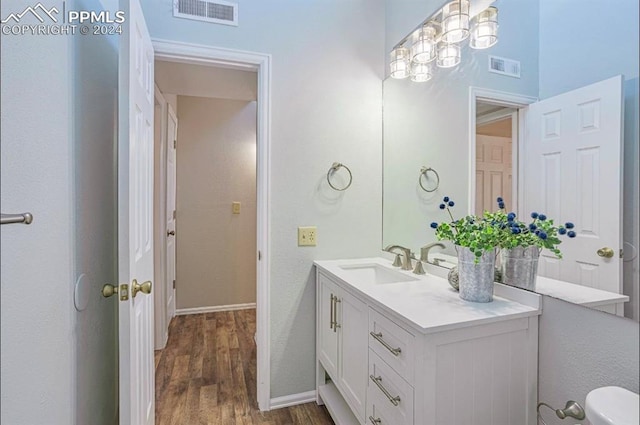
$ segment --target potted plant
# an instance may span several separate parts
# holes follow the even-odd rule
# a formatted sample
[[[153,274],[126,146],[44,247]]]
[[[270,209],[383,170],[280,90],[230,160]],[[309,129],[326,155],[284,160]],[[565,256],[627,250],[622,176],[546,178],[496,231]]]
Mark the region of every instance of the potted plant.
[[[539,255],[542,250],[546,249],[553,253],[557,258],[562,258],[562,254],[558,247],[561,242],[560,236],[575,237],[574,224],[569,222],[559,226],[551,219],[542,213],[534,212],[530,214],[531,219],[526,223],[519,220],[514,212],[506,213],[504,200],[498,196],[497,201],[499,209],[496,213],[486,213],[486,217],[492,222],[498,231],[499,237],[501,282],[507,284],[530,290],[535,290],[535,286]]]
[[[489,302],[493,300],[493,289],[495,266],[496,250],[499,245],[502,233],[489,216],[478,217],[473,215],[469,215],[461,219],[455,220],[450,210],[456,204],[448,197],[444,197],[439,209],[448,211],[451,222],[431,223],[431,227],[435,229],[437,240],[448,240],[454,243],[458,256],[459,294],[460,298],[474,302]]]

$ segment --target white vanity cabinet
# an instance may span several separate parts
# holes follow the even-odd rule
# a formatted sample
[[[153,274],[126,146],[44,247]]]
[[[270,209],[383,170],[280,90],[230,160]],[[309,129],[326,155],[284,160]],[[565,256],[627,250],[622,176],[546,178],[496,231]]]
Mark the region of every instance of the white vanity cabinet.
[[[340,268],[331,267],[336,261],[318,261],[317,266],[317,380],[318,402],[325,404],[337,425],[465,425],[475,423],[485,425],[536,425],[538,316],[540,312],[539,296],[501,285],[496,288],[496,299],[493,303],[477,304],[461,301],[442,279],[430,275],[408,283],[368,284],[364,281],[350,282],[348,274],[340,275]]]
[[[368,318],[367,305],[356,297],[352,295],[323,274],[319,274],[317,296],[318,304],[317,325],[317,348],[318,358],[327,372],[332,378],[346,401],[357,417],[364,417],[365,407],[367,364],[367,338]]]

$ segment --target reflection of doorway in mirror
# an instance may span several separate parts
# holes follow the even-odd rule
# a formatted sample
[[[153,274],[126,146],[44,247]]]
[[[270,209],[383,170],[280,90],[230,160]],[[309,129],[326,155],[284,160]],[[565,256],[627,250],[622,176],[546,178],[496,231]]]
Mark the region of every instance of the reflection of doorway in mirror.
[[[496,199],[502,196],[509,210],[516,209],[513,200],[517,196],[513,183],[513,173],[517,165],[514,161],[514,146],[517,146],[517,131],[513,131],[517,124],[517,110],[510,108],[480,103],[477,106],[476,133],[476,182],[475,215],[482,215],[484,211],[493,211],[497,210]]]

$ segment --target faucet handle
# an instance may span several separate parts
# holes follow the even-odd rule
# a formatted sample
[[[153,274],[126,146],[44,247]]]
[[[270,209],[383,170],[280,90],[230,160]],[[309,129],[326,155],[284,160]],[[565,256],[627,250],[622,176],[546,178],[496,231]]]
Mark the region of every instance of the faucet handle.
[[[395,258],[393,264],[391,264],[395,267],[401,267],[402,265],[402,263],[401,254],[395,254]]]
[[[421,260],[417,260],[413,272],[415,274],[422,275],[426,274],[423,268]]]

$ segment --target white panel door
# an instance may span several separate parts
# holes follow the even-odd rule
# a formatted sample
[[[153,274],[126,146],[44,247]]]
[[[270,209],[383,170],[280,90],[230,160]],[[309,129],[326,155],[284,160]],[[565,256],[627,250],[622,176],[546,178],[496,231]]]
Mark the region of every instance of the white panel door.
[[[564,258],[558,261],[550,252],[543,252],[539,266],[539,274],[558,279],[617,293],[622,291],[621,267],[623,262],[618,253],[622,247],[621,227],[622,219],[622,76],[613,78],[531,104],[527,116],[527,134],[524,146],[524,212],[542,212],[562,223],[570,221],[575,223],[577,236],[574,240],[564,238],[560,247]],[[611,248],[614,254],[610,259],[597,254],[600,248]]]
[[[154,52],[138,0],[122,0],[119,5],[127,17],[120,40],[119,63],[119,134],[118,157],[118,218],[120,300],[119,307],[119,425],[151,425],[155,422],[154,401],[153,317],[154,319],[153,298],[143,292],[137,292],[135,283],[151,282],[153,277],[153,176]],[[128,289],[123,288],[123,284],[129,284]]]
[[[167,232],[166,245],[166,274],[167,278],[165,283],[167,323],[174,317],[176,306],[175,288],[176,274],[176,174],[177,118],[172,106],[168,104],[167,137],[167,164],[166,173],[167,177],[166,210],[166,215],[167,221],[166,226]]]
[[[507,209],[514,210],[514,205],[512,199],[512,138],[504,137],[490,136],[477,134],[476,139],[476,215],[482,215],[484,211],[496,211],[497,207],[496,198],[501,197],[504,199]]]

